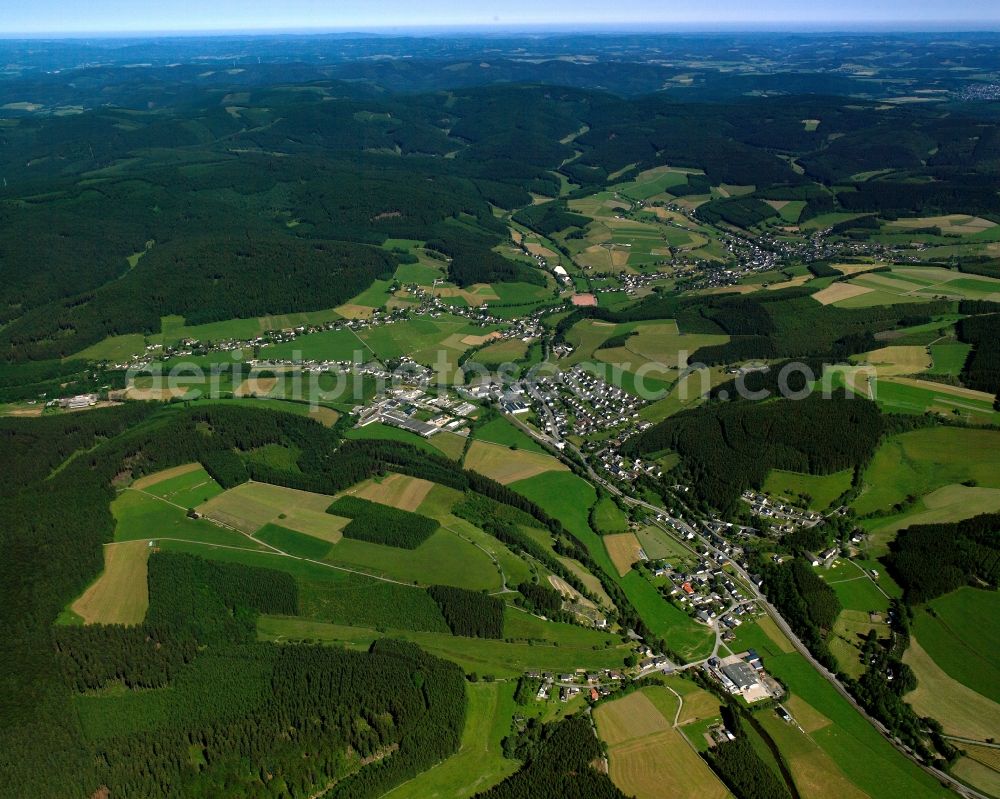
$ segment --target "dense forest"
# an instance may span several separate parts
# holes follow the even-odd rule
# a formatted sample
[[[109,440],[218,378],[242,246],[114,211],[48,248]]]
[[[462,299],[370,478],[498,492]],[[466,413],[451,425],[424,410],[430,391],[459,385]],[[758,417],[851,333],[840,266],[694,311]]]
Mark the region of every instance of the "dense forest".
[[[334,515],[345,517],[351,520],[342,531],[345,537],[383,545],[411,549],[418,547],[439,528],[439,523],[433,519],[405,510],[351,496],[344,496],[332,503],[326,512]]]
[[[595,770],[591,764],[604,753],[587,716],[575,715],[554,724],[540,724],[533,719],[525,730],[504,741],[505,753],[525,762],[520,770],[490,790],[476,795],[478,799],[537,799],[541,797],[558,797],[568,799],[624,799],[625,795],[614,785],[608,776]]]
[[[883,433],[883,420],[876,405],[868,400],[846,396],[825,398],[814,394],[802,400],[780,399],[759,403],[744,401],[711,404],[677,414],[650,428],[627,442],[624,451],[637,457],[670,449],[681,454],[680,476],[705,501],[724,512],[732,512],[743,490],[761,487],[769,471],[774,468],[817,474],[828,474],[865,463],[875,451]]]
[[[168,553],[152,555],[149,565],[150,606],[144,626],[129,628],[99,626],[51,628],[64,606],[82,591],[102,567],[101,545],[111,539],[114,521],[109,511],[113,482],[204,458],[214,451],[248,451],[268,443],[303,443],[302,463],[327,458],[337,433],[301,416],[243,407],[212,406],[196,410],[134,406],[41,420],[2,420],[0,430],[14,445],[0,449],[0,460],[6,474],[24,473],[24,481],[0,487],[0,509],[10,521],[0,533],[0,576],[5,587],[3,654],[9,688],[0,697],[5,725],[0,734],[0,756],[10,791],[19,795],[90,795],[105,785],[113,796],[257,796],[281,794],[304,797],[337,778],[335,796],[374,797],[455,750],[465,714],[462,672],[405,644],[377,643],[369,654],[256,643],[253,619],[257,611],[295,612],[296,590],[288,575]],[[158,706],[159,727],[141,726],[123,709],[77,720],[74,694],[112,684],[143,689],[141,702]],[[246,770],[238,764],[246,757],[260,766]],[[290,739],[280,733],[291,725],[300,732]],[[242,686],[238,697],[218,686]],[[34,744],[41,735],[48,742],[44,751]],[[340,715],[317,711],[336,706]]]
[[[1000,514],[986,514],[955,523],[947,523],[916,525],[901,530],[890,544],[890,552],[884,559],[887,568],[903,589],[906,603],[919,604],[952,591],[964,585],[984,586],[995,588],[1000,584]]]
[[[428,588],[428,592],[441,609],[442,614],[453,634],[462,636],[499,639],[503,637],[504,602],[500,599],[481,592],[467,590],[455,587],[435,585]]]

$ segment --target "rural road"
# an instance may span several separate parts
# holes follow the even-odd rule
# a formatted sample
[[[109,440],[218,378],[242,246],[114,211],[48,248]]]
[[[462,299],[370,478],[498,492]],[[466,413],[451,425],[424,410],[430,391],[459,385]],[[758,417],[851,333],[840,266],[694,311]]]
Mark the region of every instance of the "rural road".
[[[581,458],[591,480],[630,505],[642,507],[665,519],[684,534],[693,533],[697,541],[717,557],[724,558],[731,564],[736,574],[746,582],[756,599],[778,626],[799,653],[833,686],[836,691],[896,749],[940,783],[968,799],[991,799],[993,798],[962,783],[948,774],[923,762],[906,747],[896,739],[882,723],[868,714],[840,682],[835,675],[819,663],[795,634],[779,612],[756,587],[745,570],[715,546],[695,528],[680,519],[672,518],[666,509],[623,493],[620,489],[597,475],[579,451],[568,442],[564,445]],[[510,414],[504,416],[538,441],[552,448],[551,440],[533,430]],[[674,533],[661,526],[666,532],[686,546],[688,545]],[[559,456],[564,460],[570,460],[560,451]]]

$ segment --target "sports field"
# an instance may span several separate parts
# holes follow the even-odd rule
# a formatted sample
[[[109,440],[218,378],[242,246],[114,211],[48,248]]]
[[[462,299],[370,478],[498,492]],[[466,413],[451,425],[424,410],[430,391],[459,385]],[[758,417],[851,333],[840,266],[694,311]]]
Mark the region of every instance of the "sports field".
[[[603,536],[603,541],[612,562],[620,575],[624,575],[631,570],[632,564],[638,561],[641,544],[633,532]]]
[[[473,470],[504,484],[526,479],[545,472],[565,472],[569,469],[555,457],[543,453],[526,450],[512,450],[508,447],[476,440],[469,447],[464,462],[465,468]]]
[[[104,569],[97,578],[71,606],[71,610],[82,618],[85,624],[139,624],[144,620],[148,604],[147,577],[147,564],[150,548],[146,540],[108,544],[103,548],[104,560]]]
[[[728,795],[728,790],[672,724],[673,719],[665,716],[661,708],[677,710],[678,700],[664,687],[650,687],[598,706],[593,713],[599,735],[608,745],[609,773],[615,784],[627,795],[642,799],[651,799],[669,796],[681,799],[722,799]],[[650,698],[655,692],[658,701],[654,703]]]

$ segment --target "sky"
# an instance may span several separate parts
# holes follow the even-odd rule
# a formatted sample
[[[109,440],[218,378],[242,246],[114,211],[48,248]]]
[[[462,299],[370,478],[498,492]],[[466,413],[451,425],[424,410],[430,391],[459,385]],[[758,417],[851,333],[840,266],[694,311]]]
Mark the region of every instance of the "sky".
[[[995,0],[756,0],[631,0],[625,4],[601,0],[483,0],[461,3],[447,0],[207,0],[0,0],[0,34],[293,30],[365,30],[419,26],[475,26],[505,28],[524,26],[604,26],[621,30],[629,28],[713,27],[849,29],[866,28],[1000,28],[1000,3]]]

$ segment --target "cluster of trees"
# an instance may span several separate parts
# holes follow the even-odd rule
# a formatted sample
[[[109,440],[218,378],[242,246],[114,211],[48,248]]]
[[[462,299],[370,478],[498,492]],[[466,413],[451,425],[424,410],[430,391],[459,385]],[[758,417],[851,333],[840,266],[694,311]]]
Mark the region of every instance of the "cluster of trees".
[[[507,756],[525,761],[521,769],[488,791],[476,795],[476,799],[536,799],[540,797],[557,797],[597,799],[625,799],[625,795],[617,788],[608,776],[595,770],[591,764],[604,754],[600,742],[596,737],[589,719],[581,715],[575,715],[554,724],[541,724],[535,719],[531,719],[523,731],[504,740],[504,751]]]
[[[522,582],[516,587],[522,597],[524,604],[533,612],[551,618],[557,617],[562,612],[562,595],[553,588],[529,582]]]
[[[351,496],[345,496],[338,499],[327,508],[327,513],[352,519],[342,532],[345,537],[383,545],[411,549],[415,549],[434,533],[440,526],[437,521],[419,514]]]
[[[675,415],[630,439],[622,450],[628,455],[639,456],[670,449],[681,454],[680,479],[691,485],[699,497],[725,514],[736,508],[741,493],[748,488],[760,488],[772,467],[814,474],[828,474],[865,463],[873,454],[884,431],[883,421],[876,405],[867,400],[842,396],[828,399],[814,394],[802,400],[782,399],[764,403],[734,402],[707,405]]]
[[[985,514],[955,523],[916,525],[901,530],[890,544],[890,552],[884,559],[886,566],[904,591],[904,598],[908,604],[920,604],[968,584],[985,584],[996,588],[1000,579],[1000,514]]]
[[[739,713],[729,704],[722,707],[723,719],[727,729],[734,733],[735,739],[724,741],[704,752],[704,757],[724,782],[739,799],[791,799],[791,795],[784,783],[762,759],[747,736]]]
[[[958,339],[973,345],[961,374],[962,382],[968,387],[1000,395],[1000,312],[986,315],[973,316],[960,320],[957,326]]]
[[[453,634],[462,636],[499,639],[503,637],[504,611],[504,604],[502,600],[484,593],[453,587],[436,585],[428,587],[427,591],[441,609],[442,614]]]
[[[795,557],[776,565],[761,559],[756,565],[764,580],[764,589],[769,599],[778,609],[796,634],[809,649],[815,658],[831,671],[837,672],[836,660],[827,646],[826,639],[842,607],[833,589],[811,570],[809,561],[801,557]]]
[[[700,219],[710,224],[716,224],[724,222],[737,227],[748,229],[778,215],[774,207],[763,200],[753,197],[740,197],[713,200],[698,207],[695,215]]]
[[[553,201],[532,205],[518,211],[513,217],[515,221],[527,227],[544,236],[549,236],[570,227],[579,228],[585,228],[591,221],[589,217],[569,211],[565,201],[553,200]]]

